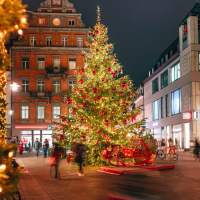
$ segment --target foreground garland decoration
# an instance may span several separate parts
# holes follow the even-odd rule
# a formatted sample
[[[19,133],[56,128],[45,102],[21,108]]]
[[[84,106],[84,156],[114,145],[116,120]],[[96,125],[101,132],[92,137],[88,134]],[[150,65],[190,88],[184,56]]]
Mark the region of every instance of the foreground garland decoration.
[[[9,66],[10,62],[8,56],[7,50],[5,46],[6,42],[9,37],[10,33],[14,32],[18,32],[18,34],[23,34],[22,29],[25,28],[27,22],[25,14],[25,7],[20,0],[0,0],[0,58],[0,197],[9,195],[17,190],[17,186],[18,174],[17,170],[13,166],[13,154],[15,150],[14,146],[6,143],[7,130],[6,129],[6,105],[7,107],[6,98],[6,87],[8,86],[7,82],[6,71],[9,70]]]
[[[88,51],[84,53],[85,59],[85,67],[79,67],[77,71],[77,82],[66,101],[69,107],[69,114],[66,116],[61,116],[61,123],[58,124],[57,128],[63,130],[64,130],[64,135],[60,135],[61,140],[68,144],[74,144],[82,138],[88,147],[87,162],[92,165],[99,165],[106,164],[104,159],[102,157],[102,152],[107,146],[112,145],[128,146],[131,141],[129,135],[137,135],[141,128],[143,121],[137,121],[136,119],[141,110],[133,108],[133,103],[137,96],[137,95],[132,82],[127,76],[123,75],[123,70],[117,59],[115,54],[113,54],[113,45],[108,42],[108,34],[107,27],[101,23],[100,9],[98,7],[97,14],[97,22],[93,29],[89,33],[89,38]]]

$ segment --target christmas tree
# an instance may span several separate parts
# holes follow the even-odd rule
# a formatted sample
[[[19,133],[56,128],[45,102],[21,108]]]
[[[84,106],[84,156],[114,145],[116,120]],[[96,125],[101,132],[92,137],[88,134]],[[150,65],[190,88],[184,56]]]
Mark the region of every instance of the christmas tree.
[[[77,82],[72,90],[71,94],[67,99],[67,103],[69,107],[69,116],[61,116],[62,123],[60,124],[63,129],[64,127],[65,138],[69,144],[80,139],[80,138],[84,138],[85,142],[88,147],[88,154],[87,158],[89,163],[93,165],[97,165],[104,164],[104,160],[102,157],[102,150],[107,146],[111,144],[124,146],[129,144],[129,134],[137,134],[142,122],[136,122],[136,116],[141,112],[137,109],[133,109],[133,104],[136,94],[132,81],[127,76],[123,75],[122,67],[113,53],[113,45],[108,42],[108,35],[107,28],[101,23],[100,14],[100,9],[98,6],[97,13],[97,22],[93,29],[89,33],[89,39],[88,50],[85,54],[85,63],[84,67],[79,67],[77,70]]]
[[[6,143],[7,132],[6,127],[6,108],[7,104],[6,99],[6,87],[8,87],[7,79],[6,75],[6,71],[9,70],[9,63],[10,63],[5,45],[8,38],[11,32],[18,31],[19,34],[23,34],[21,28],[24,28],[26,24],[25,9],[20,0],[0,0],[0,59],[0,199],[8,198],[13,193],[17,191],[17,187],[18,173],[17,169],[15,168],[15,164],[12,157],[16,147],[12,145]]]

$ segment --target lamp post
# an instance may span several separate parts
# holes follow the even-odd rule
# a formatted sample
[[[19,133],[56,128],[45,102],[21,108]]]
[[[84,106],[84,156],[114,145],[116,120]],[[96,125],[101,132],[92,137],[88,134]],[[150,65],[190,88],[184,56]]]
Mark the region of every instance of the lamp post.
[[[9,112],[10,118],[11,127],[10,131],[10,135],[12,138],[13,128],[13,112],[14,114],[13,107],[13,95],[12,97],[13,93],[13,92],[17,92],[20,86],[18,83],[14,82],[13,81],[10,85],[10,89],[11,93],[10,92],[11,97],[10,95],[10,102],[11,100],[10,104],[10,108]]]

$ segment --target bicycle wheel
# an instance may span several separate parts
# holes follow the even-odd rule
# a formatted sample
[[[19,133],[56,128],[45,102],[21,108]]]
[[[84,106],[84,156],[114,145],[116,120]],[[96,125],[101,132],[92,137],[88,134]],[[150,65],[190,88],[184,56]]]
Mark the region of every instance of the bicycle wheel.
[[[166,155],[165,154],[163,150],[158,150],[157,155],[157,156],[160,160],[164,160]]]
[[[178,160],[178,154],[174,153],[176,154],[173,154],[173,160],[176,161]]]

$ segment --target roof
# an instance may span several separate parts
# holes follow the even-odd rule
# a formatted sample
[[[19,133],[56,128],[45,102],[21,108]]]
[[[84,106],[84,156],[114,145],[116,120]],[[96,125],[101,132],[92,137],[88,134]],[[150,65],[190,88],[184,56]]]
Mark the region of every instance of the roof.
[[[74,9],[74,4],[72,3],[68,0],[46,0],[40,3],[40,8],[38,8],[39,13],[41,11],[45,12],[43,11],[50,12],[48,11],[60,12],[64,12],[75,13],[76,11],[75,7]]]
[[[198,2],[200,1],[196,2],[192,9],[189,11],[180,24],[182,24],[186,23],[187,18],[190,16],[200,16],[200,2]]]

